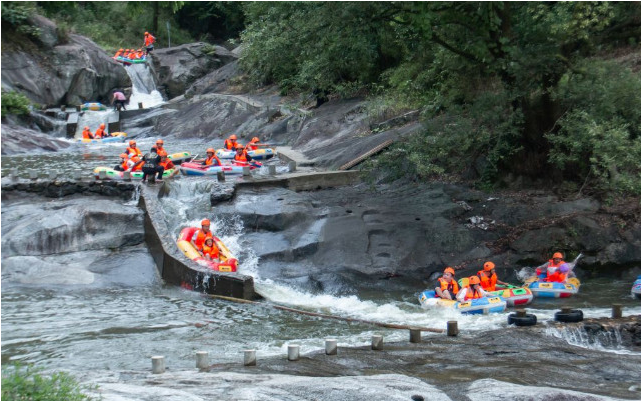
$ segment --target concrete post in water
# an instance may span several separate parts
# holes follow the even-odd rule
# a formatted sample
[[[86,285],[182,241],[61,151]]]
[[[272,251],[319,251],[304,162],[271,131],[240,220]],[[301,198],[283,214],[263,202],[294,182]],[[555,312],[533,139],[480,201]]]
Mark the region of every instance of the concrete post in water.
[[[560,312],[561,310],[561,313],[567,314],[571,312],[571,307],[567,306],[562,306]]]
[[[220,182],[225,182],[225,173],[223,171],[219,171],[218,173],[217,171],[217,181]]]
[[[127,171],[126,171],[124,172],[123,173],[123,179],[126,181],[131,181],[131,172]]]
[[[200,369],[204,369],[208,368],[209,364],[209,360],[208,353],[207,351],[197,351],[196,354],[196,367]]]
[[[381,335],[372,335],[372,340],[371,349],[374,350],[383,350],[383,336]]]
[[[337,340],[335,339],[326,339],[325,342],[325,351],[326,355],[337,355]]]
[[[100,171],[98,176],[100,180],[102,180],[106,179],[107,175],[105,171]]]
[[[165,365],[164,356],[152,356],[152,370],[153,374],[159,374],[165,372]]]
[[[61,105],[60,108],[61,112],[65,112],[66,110],[66,105]]]
[[[269,175],[276,175],[276,165],[268,165],[268,171]]]
[[[622,318],[622,309],[623,305],[621,304],[613,304],[612,307],[612,318]]]
[[[143,103],[141,102],[138,103],[138,108],[141,109],[143,109]]]
[[[29,178],[32,180],[36,180],[38,177],[38,171],[34,169],[30,169],[29,172]]]
[[[299,357],[300,345],[296,344],[290,344],[292,345],[288,345],[288,360],[291,361],[295,361],[299,360]]]
[[[50,180],[55,181],[58,176],[58,172],[57,171],[53,171],[49,173],[49,176]]]
[[[410,329],[410,343],[421,343],[421,330],[417,329]]]
[[[244,366],[256,366],[256,350],[252,349],[250,350],[244,350]]]
[[[517,309],[515,312],[515,316],[518,317],[525,317],[526,315],[526,310],[524,309]]]
[[[10,171],[10,176],[11,180],[15,181],[18,180],[18,172],[17,168],[12,168]]]
[[[250,176],[250,167],[248,166],[243,166],[243,176]]]
[[[73,175],[74,180],[79,181],[80,181],[82,173],[80,170],[74,170]]]
[[[458,330],[458,325],[457,321],[448,321],[447,324],[447,335],[450,336],[457,336],[459,331]]]
[[[81,111],[81,105],[77,105],[76,107],[76,111],[79,112]]]
[[[288,164],[288,171],[291,172],[295,172],[296,170],[296,162],[294,161],[290,161]]]

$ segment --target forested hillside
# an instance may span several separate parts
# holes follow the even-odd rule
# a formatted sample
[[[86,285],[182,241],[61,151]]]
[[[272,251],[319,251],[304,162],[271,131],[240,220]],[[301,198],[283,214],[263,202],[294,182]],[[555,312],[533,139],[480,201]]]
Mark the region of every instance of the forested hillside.
[[[157,35],[159,48],[197,40],[244,45],[241,61],[245,79],[256,87],[277,84],[284,95],[307,94],[317,98],[317,104],[344,97],[361,97],[368,100],[368,110],[377,120],[418,109],[428,129],[387,151],[373,166],[391,178],[406,177],[413,180],[442,178],[471,180],[486,188],[520,181],[527,186],[552,185],[573,192],[610,197],[617,194],[640,195],[640,2],[629,2],[153,2],[2,2],[3,34],[10,29],[31,34],[15,11],[40,12],[57,21],[65,29],[87,35],[110,52],[119,47],[138,46],[146,29]]]

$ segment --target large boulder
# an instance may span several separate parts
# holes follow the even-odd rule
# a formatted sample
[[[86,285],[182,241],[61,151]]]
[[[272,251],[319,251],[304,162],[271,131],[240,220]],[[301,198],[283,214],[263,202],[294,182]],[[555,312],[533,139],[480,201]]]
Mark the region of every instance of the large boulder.
[[[55,105],[64,104],[75,105],[90,101],[108,102],[112,88],[131,86],[131,82],[123,66],[116,62],[97,45],[86,37],[73,34],[67,35],[64,40],[59,36],[52,21],[37,15],[32,20],[35,25],[41,29],[41,35],[36,46],[25,43],[5,45],[13,38],[3,38],[2,65],[1,73],[3,89],[21,92],[34,102],[47,105]]]
[[[160,85],[164,86],[166,93],[170,99],[184,94],[187,88],[198,79],[215,70],[237,59],[238,57],[223,47],[210,45],[202,42],[180,45],[179,46],[155,50],[152,54],[151,60]]]
[[[9,124],[1,124],[2,136],[1,135],[2,155],[10,155],[36,151],[39,152],[54,151],[70,147],[71,143],[31,129]]]

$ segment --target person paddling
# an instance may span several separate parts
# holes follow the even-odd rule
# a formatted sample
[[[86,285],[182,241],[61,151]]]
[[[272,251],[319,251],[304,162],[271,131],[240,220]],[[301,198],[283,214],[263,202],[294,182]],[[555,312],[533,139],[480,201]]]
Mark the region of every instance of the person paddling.
[[[208,148],[206,151],[206,155],[207,155],[206,159],[202,162],[202,165],[207,166],[222,166],[221,162],[217,156],[216,158],[215,151],[213,148]]]
[[[537,267],[536,268],[536,275],[539,279],[543,279],[549,282],[562,282],[559,273],[558,275],[559,268],[565,264],[562,253],[558,252],[555,252],[552,257],[549,261]]]
[[[251,158],[245,150],[243,145],[239,144],[238,144],[236,148],[236,153],[234,156],[233,160],[236,162],[244,164],[248,164],[251,160]]]
[[[99,127],[96,131],[94,135],[94,138],[99,139],[101,139],[108,136],[104,129],[105,129],[105,124],[103,123],[101,123]]]
[[[259,139],[258,137],[253,137],[250,142],[246,145],[246,151],[253,151],[258,149]]]
[[[483,266],[483,270],[478,272],[477,274],[480,280],[480,284],[484,291],[496,291],[496,284],[509,285],[508,283],[499,280],[495,271],[495,264],[490,261],[486,261]]]
[[[85,139],[94,139],[94,135],[91,132],[88,126],[85,126],[83,129],[82,134],[82,138]]]

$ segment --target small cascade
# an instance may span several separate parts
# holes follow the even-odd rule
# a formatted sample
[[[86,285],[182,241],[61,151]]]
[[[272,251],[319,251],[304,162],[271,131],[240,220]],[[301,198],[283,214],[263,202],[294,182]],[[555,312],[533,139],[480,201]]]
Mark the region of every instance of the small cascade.
[[[94,134],[99,127],[101,123],[105,123],[105,131],[108,132],[109,125],[108,124],[113,115],[115,119],[116,112],[111,109],[103,111],[86,111],[79,116],[78,124],[76,129],[75,138],[82,138],[82,132],[84,127],[88,126],[91,132]]]
[[[163,97],[157,89],[150,69],[147,64],[134,64],[126,67],[125,68],[132,82],[132,92],[127,109],[137,109],[140,102],[144,108],[150,108],[164,103]]]
[[[584,326],[569,328],[561,328],[547,327],[546,334],[557,338],[565,340],[568,344],[589,349],[608,351],[619,354],[629,354],[633,353],[638,354],[629,349],[630,345],[625,342],[621,333],[618,327],[606,328],[604,330],[588,332]]]

